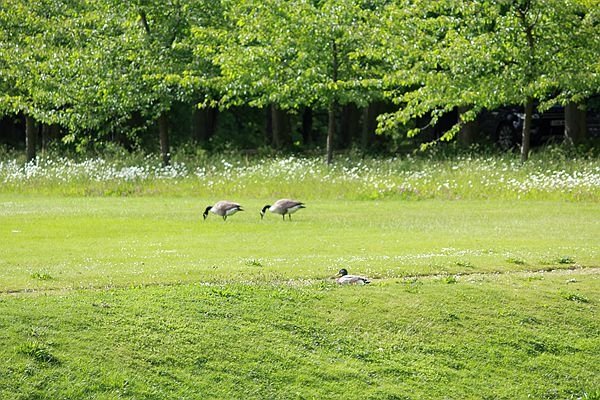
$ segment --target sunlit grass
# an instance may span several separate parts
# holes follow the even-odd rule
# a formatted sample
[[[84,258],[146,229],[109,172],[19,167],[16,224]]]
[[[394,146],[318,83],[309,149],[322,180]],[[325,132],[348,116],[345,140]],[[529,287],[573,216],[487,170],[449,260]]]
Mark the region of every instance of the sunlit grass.
[[[205,222],[201,215],[205,206],[217,199],[155,196],[118,198],[0,195],[0,241],[3,245],[0,255],[0,291],[14,291],[47,288],[85,288],[185,282],[251,282],[324,279],[343,267],[378,278],[390,278],[444,273],[448,274],[599,266],[600,211],[596,203],[476,200],[450,201],[433,200],[417,201],[360,201],[312,200],[288,222],[270,213],[260,220],[259,211],[263,205],[273,199],[232,198],[244,205],[245,211],[224,220],[211,214]]]
[[[595,159],[538,159],[521,166],[507,157],[438,159],[407,158],[387,160],[346,158],[327,168],[319,159],[298,158],[252,159],[230,156],[180,160],[171,168],[162,168],[153,157],[122,161],[49,159],[27,166],[17,161],[0,162],[0,399],[265,399],[333,398],[338,399],[600,399],[598,323],[600,247],[599,168]],[[289,221],[268,213],[262,221],[258,210],[279,197],[295,197],[307,204]],[[203,221],[203,207],[224,198],[240,202],[246,210],[224,220],[213,215]],[[360,287],[339,287],[330,278],[341,267],[371,277],[372,284]]]
[[[452,279],[429,278],[388,280],[361,287],[342,287],[320,282],[307,285],[265,283],[216,285],[193,284],[69,292],[50,295],[23,294],[0,297],[0,398],[134,399],[293,399],[316,398],[353,399],[513,399],[517,398],[554,399],[597,399],[600,385],[600,346],[597,333],[600,282],[597,273],[578,270],[559,273],[525,273],[460,277]]]

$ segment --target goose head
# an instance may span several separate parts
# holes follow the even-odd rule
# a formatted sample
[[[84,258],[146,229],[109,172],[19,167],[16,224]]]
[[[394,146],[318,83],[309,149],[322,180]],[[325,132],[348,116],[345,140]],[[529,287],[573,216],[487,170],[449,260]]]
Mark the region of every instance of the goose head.
[[[266,210],[270,208],[272,206],[270,205],[265,205],[260,212],[261,218],[262,220],[266,212]]]
[[[207,219],[208,213],[212,207],[213,206],[207,206],[203,214],[203,218],[205,221],[206,217]]]

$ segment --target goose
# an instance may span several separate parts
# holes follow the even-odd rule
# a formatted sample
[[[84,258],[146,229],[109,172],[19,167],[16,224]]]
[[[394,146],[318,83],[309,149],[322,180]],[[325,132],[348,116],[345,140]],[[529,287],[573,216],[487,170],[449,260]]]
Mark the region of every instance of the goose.
[[[305,208],[305,205],[301,202],[293,200],[287,199],[281,199],[276,201],[273,205],[265,205],[262,209],[260,213],[262,220],[267,209],[272,213],[281,214],[284,220],[286,213],[291,221],[291,214],[302,208]]]
[[[354,275],[349,275],[347,269],[341,268],[336,276],[336,282],[340,284],[356,284],[360,285],[369,284],[370,280],[366,277]]]
[[[232,215],[239,211],[244,211],[241,206],[237,203],[232,202],[228,201],[220,201],[215,204],[211,206],[207,206],[203,214],[203,218],[206,219],[208,215],[209,211],[217,215],[222,216],[224,221],[226,220],[228,216]]]

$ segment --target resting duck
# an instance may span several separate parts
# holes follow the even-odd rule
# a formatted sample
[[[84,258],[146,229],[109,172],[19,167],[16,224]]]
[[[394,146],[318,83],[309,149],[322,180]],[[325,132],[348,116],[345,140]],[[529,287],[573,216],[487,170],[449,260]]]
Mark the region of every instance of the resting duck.
[[[356,284],[360,285],[369,284],[370,280],[366,277],[354,275],[349,275],[347,269],[340,269],[336,277],[336,282],[339,284]]]
[[[262,209],[260,213],[262,220],[268,208],[271,213],[279,214],[283,216],[284,221],[286,213],[291,221],[291,214],[302,208],[306,208],[305,207],[304,203],[298,201],[287,199],[281,199],[276,201],[273,205],[265,205]]]
[[[220,201],[212,206],[207,206],[203,214],[203,218],[206,219],[209,211],[217,215],[222,216],[224,221],[226,220],[228,216],[232,215],[239,211],[244,211],[240,205],[236,203],[228,201]]]

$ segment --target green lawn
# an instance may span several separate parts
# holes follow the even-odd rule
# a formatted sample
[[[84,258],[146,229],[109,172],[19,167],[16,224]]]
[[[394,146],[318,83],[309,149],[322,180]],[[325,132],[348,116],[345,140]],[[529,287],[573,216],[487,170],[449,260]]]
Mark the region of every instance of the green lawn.
[[[288,222],[270,213],[261,222],[259,212],[266,200],[236,198],[247,210],[224,221],[213,215],[202,221],[203,208],[215,200],[186,197],[127,197],[123,198],[17,195],[0,193],[0,399],[119,399],[205,398],[476,399],[600,399],[600,320],[597,316],[600,299],[600,208],[597,202],[465,200],[379,201],[312,200]],[[328,278],[342,267],[375,279],[365,287],[338,287]]]
[[[236,199],[247,209],[225,221],[213,215],[203,222],[202,211],[213,200],[189,198],[77,198],[16,196],[0,195],[0,290],[4,292],[46,288],[83,288],[163,283],[200,282],[285,281],[289,279],[324,279],[343,267],[378,278],[386,278],[425,274],[486,272],[514,270],[533,270],[576,265],[599,266],[600,209],[597,203],[510,201],[316,201],[307,203],[307,208],[296,213],[291,222],[269,212],[261,222],[259,212],[265,202],[252,199]]]

